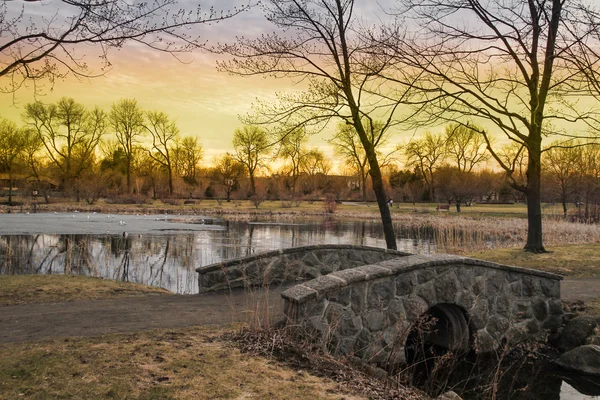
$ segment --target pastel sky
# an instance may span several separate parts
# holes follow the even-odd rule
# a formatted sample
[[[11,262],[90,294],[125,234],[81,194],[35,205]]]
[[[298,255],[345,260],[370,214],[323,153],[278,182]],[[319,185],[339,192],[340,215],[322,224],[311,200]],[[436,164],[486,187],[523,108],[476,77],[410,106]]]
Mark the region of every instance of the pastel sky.
[[[238,116],[249,112],[252,104],[258,99],[265,101],[274,100],[276,92],[299,90],[292,82],[284,79],[243,78],[216,71],[217,56],[208,52],[184,53],[179,60],[167,53],[161,53],[150,49],[144,45],[129,43],[119,50],[112,50],[109,55],[112,66],[104,75],[96,78],[79,80],[73,77],[56,82],[53,88],[47,83],[38,99],[46,103],[54,102],[63,96],[68,96],[89,107],[98,106],[107,111],[114,102],[124,98],[135,98],[143,109],[163,111],[176,120],[183,135],[197,135],[205,149],[205,160],[210,161],[216,155],[232,150],[232,139],[234,130],[242,126]],[[272,31],[273,27],[266,21],[260,8],[256,7],[233,18],[219,23],[199,26],[197,32],[211,44],[234,41],[236,36],[254,37]],[[34,100],[33,91],[31,87],[20,89],[16,94],[0,94],[0,108],[2,115],[19,122],[25,104]],[[4,2],[14,11],[23,7],[27,17],[37,18],[53,15],[60,0],[42,0],[33,2],[14,1]],[[358,2],[355,12],[365,24],[375,23],[384,16],[381,8],[395,4],[393,0],[367,0]],[[200,0],[205,10],[212,6],[218,10],[227,10],[243,3],[243,0]],[[329,131],[312,137],[309,146],[321,148],[332,159],[333,152],[327,141],[334,126]],[[77,50],[96,71],[100,63],[97,48],[87,46]],[[416,132],[397,132],[390,144],[391,148],[407,140]],[[195,7],[196,3],[190,0],[183,0],[183,6]],[[440,127],[431,130],[440,131]]]
[[[276,92],[298,90],[291,81],[282,80],[236,77],[216,70],[217,56],[208,52],[195,52],[181,55],[179,60],[169,54],[157,52],[143,45],[129,43],[119,50],[111,50],[108,57],[113,66],[103,76],[91,79],[78,79],[71,77],[56,82],[54,86],[45,85],[38,99],[45,103],[56,102],[61,96],[68,96],[89,107],[98,106],[107,111],[113,103],[123,98],[135,98],[143,109],[163,111],[176,120],[183,135],[198,135],[205,150],[205,160],[209,161],[216,155],[232,150],[232,139],[234,130],[242,125],[238,117],[250,111],[252,103],[259,99],[265,101],[274,100]],[[258,7],[217,24],[198,26],[198,33],[211,44],[234,41],[236,36],[254,37],[266,32],[271,32],[273,28],[264,18],[262,11]],[[19,122],[25,105],[35,99],[32,87],[22,89],[13,95],[0,93],[0,107],[3,116]],[[8,2],[10,8],[25,7],[25,15],[50,15],[59,2],[55,0],[44,0],[40,2]],[[202,8],[207,9],[211,6],[218,10],[227,10],[236,5],[243,4],[243,0],[201,0]],[[327,142],[330,133],[312,136],[308,146],[321,148],[328,156],[333,157],[333,151]],[[86,47],[78,50],[80,54],[86,54],[86,61],[97,70],[100,65],[97,49]],[[374,18],[380,7],[375,1],[368,1],[357,11],[361,14]],[[183,4],[193,9],[197,3],[185,0]]]

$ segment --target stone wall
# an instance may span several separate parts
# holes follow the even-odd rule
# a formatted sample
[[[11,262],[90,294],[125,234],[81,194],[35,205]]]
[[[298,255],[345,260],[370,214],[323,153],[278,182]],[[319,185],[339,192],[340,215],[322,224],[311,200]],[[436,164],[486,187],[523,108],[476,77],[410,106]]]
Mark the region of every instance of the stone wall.
[[[199,275],[199,289],[200,293],[211,291],[225,290],[230,288],[249,287],[292,282],[316,278],[337,271],[410,255],[403,252],[369,247],[346,245],[313,245],[273,251],[200,267],[196,269]]]
[[[383,364],[404,362],[406,337],[419,317],[435,307],[462,311],[469,332],[468,339],[479,352],[493,351],[504,341],[514,343],[529,339],[539,339],[558,328],[562,321],[562,304],[560,300],[560,276],[548,273],[453,256],[409,256],[334,272],[292,287],[282,293],[287,321],[305,334],[318,336],[334,353],[357,356],[368,362]]]

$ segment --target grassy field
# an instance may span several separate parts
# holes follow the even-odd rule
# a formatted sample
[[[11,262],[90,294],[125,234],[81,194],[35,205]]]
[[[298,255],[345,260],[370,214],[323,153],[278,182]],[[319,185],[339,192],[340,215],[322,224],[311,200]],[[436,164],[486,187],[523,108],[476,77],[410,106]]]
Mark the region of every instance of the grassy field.
[[[589,277],[596,278],[600,277],[600,243],[589,243],[585,244],[553,245],[546,249],[552,252],[544,254],[534,254],[525,252],[520,248],[499,248],[469,253],[469,257],[477,258],[508,265],[512,265],[529,268],[537,269],[560,274],[570,277],[578,278]]]
[[[341,399],[354,400],[363,398],[346,393],[342,387],[328,379],[318,378],[302,371],[297,371],[264,358],[243,354],[230,344],[215,339],[223,331],[206,328],[189,328],[174,330],[150,331],[132,334],[107,335],[102,337],[66,339],[35,343],[0,345],[0,399],[44,399],[57,398],[92,399],[267,399],[307,399]]]
[[[0,306],[35,303],[53,303],[69,301],[115,298],[155,294],[169,294],[167,290],[160,288],[131,283],[80,276],[70,275],[0,275]]]

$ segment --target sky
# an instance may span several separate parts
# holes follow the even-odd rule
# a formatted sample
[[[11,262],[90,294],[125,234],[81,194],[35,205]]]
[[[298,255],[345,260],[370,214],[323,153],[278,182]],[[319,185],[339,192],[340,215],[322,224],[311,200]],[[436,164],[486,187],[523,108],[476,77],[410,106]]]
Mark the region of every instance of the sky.
[[[25,105],[35,99],[48,103],[56,102],[61,97],[68,96],[90,108],[97,106],[107,111],[112,104],[123,98],[135,98],[142,109],[164,111],[177,122],[183,136],[194,135],[199,137],[204,149],[204,159],[210,161],[213,157],[233,150],[232,141],[234,130],[243,126],[238,117],[251,111],[251,106],[258,99],[262,101],[274,101],[276,93],[295,91],[299,88],[288,80],[257,77],[239,77],[216,71],[216,61],[223,58],[209,52],[196,51],[180,55],[178,59],[167,53],[158,52],[138,43],[128,43],[123,48],[109,51],[111,67],[103,76],[87,79],[78,79],[72,76],[55,82],[53,86],[47,82],[43,83],[41,94],[35,97],[33,87],[25,87],[13,94],[0,94],[0,109],[5,117],[20,122]],[[210,45],[235,41],[236,36],[254,37],[273,31],[273,26],[266,21],[260,8],[256,7],[232,18],[215,24],[199,26],[197,31]],[[24,6],[25,15],[33,18],[50,17],[60,2],[56,0],[43,0],[39,2],[7,2],[15,11]],[[333,150],[327,141],[334,127],[328,131],[310,138],[309,145],[323,150],[328,157],[333,157]],[[95,71],[99,71],[100,63],[98,50],[89,46],[78,49],[79,54],[85,54],[85,60]],[[217,9],[227,10],[238,4],[243,4],[243,0],[201,0],[202,8],[206,10],[212,5]],[[357,12],[375,19],[379,4],[374,1],[366,1]],[[189,0],[184,0],[182,5],[193,8],[197,5]]]
[[[135,98],[142,109],[163,111],[176,121],[183,136],[198,136],[205,150],[204,159],[209,162],[216,156],[233,150],[232,139],[235,129],[242,127],[239,117],[249,112],[253,103],[259,100],[269,102],[274,100],[277,92],[299,91],[303,86],[288,80],[257,77],[239,77],[216,71],[216,61],[223,58],[212,53],[197,51],[181,55],[180,60],[167,53],[158,52],[138,43],[128,43],[119,49],[109,51],[109,59],[113,66],[101,76],[89,79],[77,79],[72,76],[55,82],[53,86],[46,82],[37,99],[45,103],[52,103],[64,96],[70,97],[90,108],[97,106],[107,111],[113,103],[125,98]],[[255,7],[251,10],[216,24],[206,24],[197,27],[197,33],[211,45],[234,42],[237,36],[254,37],[273,31],[273,26],[266,20],[260,7]],[[14,13],[22,8],[26,17],[21,22],[29,23],[30,19],[38,22],[52,18],[61,0],[41,0],[37,1],[11,1],[2,3]],[[32,87],[26,87],[13,94],[0,94],[0,105],[1,115],[20,123],[25,104],[35,99]],[[375,24],[385,16],[381,10],[394,4],[394,0],[358,0],[355,14],[359,15],[363,24]],[[327,141],[335,126],[325,132],[311,137],[309,146],[321,149],[329,158],[334,159],[333,150]],[[231,9],[236,5],[244,4],[244,0],[199,0],[205,9]],[[85,55],[85,61],[97,72],[100,65],[98,49],[91,46],[78,48],[78,54]],[[407,142],[413,135],[424,133],[420,131],[397,132],[390,142],[390,147]],[[178,4],[184,7],[195,8],[197,4],[191,0],[179,0]],[[430,131],[441,132],[443,127],[434,128]]]

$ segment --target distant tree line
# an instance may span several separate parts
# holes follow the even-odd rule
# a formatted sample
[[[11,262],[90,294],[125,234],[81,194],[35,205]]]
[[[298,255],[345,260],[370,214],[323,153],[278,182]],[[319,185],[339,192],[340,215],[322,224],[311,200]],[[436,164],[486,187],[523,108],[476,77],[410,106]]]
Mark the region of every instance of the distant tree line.
[[[329,141],[337,158],[336,166],[320,149],[308,147],[308,133],[300,127],[281,138],[257,126],[247,125],[234,131],[232,150],[205,163],[203,148],[197,135],[182,135],[175,121],[163,112],[142,110],[135,99],[123,99],[113,104],[108,112],[97,108],[89,109],[71,98],[63,98],[52,104],[37,102],[26,104],[21,125],[4,118],[0,118],[0,170],[6,177],[5,190],[9,205],[14,203],[13,187],[19,187],[21,195],[30,195],[34,189],[47,201],[51,192],[93,203],[102,196],[110,201],[142,202],[149,198],[238,199],[253,199],[257,205],[266,199],[286,201],[291,205],[300,200],[375,200],[366,153],[351,125],[339,124]],[[457,211],[476,202],[523,202],[525,197],[511,186],[509,180],[518,184],[526,179],[527,151],[515,144],[506,145],[498,152],[512,170],[511,174],[491,169],[487,144],[479,133],[480,127],[449,122],[442,133],[428,133],[402,144],[393,145],[390,130],[383,130],[379,121],[364,121],[380,161],[386,197],[397,202],[442,202],[454,205]],[[562,142],[553,142],[544,150],[543,201],[561,203],[566,218],[570,208],[575,219],[598,222],[600,215],[600,146],[580,139],[566,145]],[[333,167],[344,173],[332,176]]]

